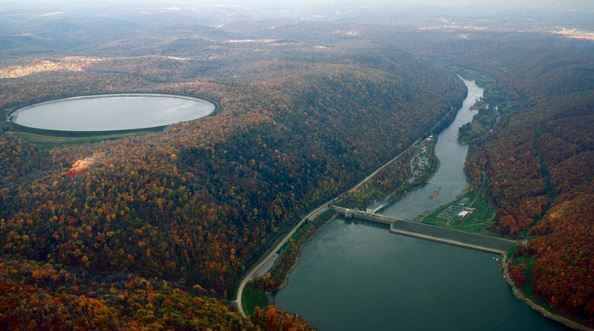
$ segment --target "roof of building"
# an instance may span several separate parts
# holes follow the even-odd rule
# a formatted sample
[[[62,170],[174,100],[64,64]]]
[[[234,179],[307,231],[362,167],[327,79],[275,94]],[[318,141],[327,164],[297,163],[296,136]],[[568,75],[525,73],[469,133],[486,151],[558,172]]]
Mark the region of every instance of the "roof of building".
[[[464,210],[458,213],[459,218],[460,217],[464,217],[468,215],[469,213],[470,215],[470,212],[465,210]]]

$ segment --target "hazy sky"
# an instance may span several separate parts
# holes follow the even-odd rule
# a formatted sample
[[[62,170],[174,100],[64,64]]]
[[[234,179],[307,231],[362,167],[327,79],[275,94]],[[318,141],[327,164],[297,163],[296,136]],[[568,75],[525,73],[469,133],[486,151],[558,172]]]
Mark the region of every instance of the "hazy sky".
[[[297,9],[312,9],[330,6],[339,9],[346,9],[363,6],[367,7],[396,6],[405,8],[410,7],[429,6],[437,8],[450,7],[477,8],[497,9],[501,10],[520,9],[563,9],[594,10],[594,0],[343,0],[339,1],[335,0],[165,0],[161,1],[151,0],[97,0],[93,1],[83,0],[0,0],[0,10],[4,7],[25,7],[46,6],[67,8],[73,6],[80,7],[80,5],[93,6],[103,5],[120,7],[125,6],[161,6],[165,7],[170,6],[222,5],[229,4],[263,8],[271,7]]]
[[[202,25],[222,26],[237,18],[251,18],[259,20],[292,19],[341,20],[345,22],[391,24],[398,22],[405,24],[427,20],[446,19],[455,21],[483,19],[503,26],[517,23],[523,28],[551,28],[559,26],[589,30],[594,29],[594,0],[92,0],[0,0],[0,16],[3,10],[20,9],[31,10],[43,17],[50,15],[67,15],[71,17],[89,17],[112,16],[126,19],[134,16],[137,23],[142,23],[137,19],[164,12],[170,12],[197,17],[203,12]],[[212,11],[202,11],[200,7],[214,7],[219,7],[214,16],[208,16]],[[219,15],[225,7],[231,7],[228,15]],[[164,23],[168,20],[163,16],[160,22]]]

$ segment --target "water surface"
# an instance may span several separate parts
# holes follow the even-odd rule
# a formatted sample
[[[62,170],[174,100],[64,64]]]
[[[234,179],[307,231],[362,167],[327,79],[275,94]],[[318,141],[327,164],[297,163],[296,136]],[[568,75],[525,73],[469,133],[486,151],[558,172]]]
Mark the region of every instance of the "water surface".
[[[192,120],[206,116],[213,112],[216,107],[212,102],[202,99],[171,95],[155,94],[113,94],[109,95],[88,96],[62,99],[36,104],[22,108],[11,114],[11,120],[17,124],[28,127],[40,129],[64,131],[104,131],[127,130],[157,127]]]

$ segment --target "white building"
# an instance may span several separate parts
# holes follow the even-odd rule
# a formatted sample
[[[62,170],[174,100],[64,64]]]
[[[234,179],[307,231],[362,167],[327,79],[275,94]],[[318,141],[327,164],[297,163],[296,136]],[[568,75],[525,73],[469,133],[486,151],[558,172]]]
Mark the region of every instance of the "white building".
[[[471,211],[466,210],[462,210],[464,211],[460,211],[458,214],[458,217],[463,218],[464,218],[471,213],[469,212]]]

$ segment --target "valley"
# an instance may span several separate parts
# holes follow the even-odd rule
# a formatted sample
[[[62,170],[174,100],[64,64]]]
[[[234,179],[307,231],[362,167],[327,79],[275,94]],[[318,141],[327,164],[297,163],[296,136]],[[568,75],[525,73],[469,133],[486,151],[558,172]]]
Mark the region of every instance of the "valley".
[[[509,273],[514,288],[550,314],[572,321],[571,328],[594,328],[593,166],[594,43],[552,32],[551,23],[583,25],[579,36],[588,34],[587,12],[546,9],[531,12],[535,20],[512,21],[513,12],[495,13],[487,20],[443,9],[362,8],[357,10],[262,10],[252,6],[126,5],[54,8],[47,4],[35,8],[10,2],[0,12],[0,261],[0,327],[10,329],[254,330],[413,329],[564,329],[563,325],[544,318],[514,296],[500,269]],[[393,234],[360,221],[344,220],[325,210],[329,202],[343,206],[521,242],[505,254],[508,264],[500,265],[496,256]],[[180,105],[155,105],[154,116],[164,121],[145,123],[152,106],[76,106],[61,119],[42,109],[45,117],[33,116],[35,130],[11,123],[13,111],[54,100],[121,93],[182,96],[186,100],[205,100],[206,112],[180,119],[167,111]],[[108,124],[88,134],[77,134],[74,114],[93,125]],[[68,123],[69,134],[42,131],[51,123]],[[246,314],[241,290],[247,286],[251,300]],[[274,293],[274,305],[266,306],[262,290]],[[121,121],[136,125],[113,127]]]

